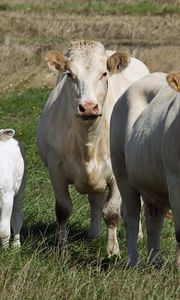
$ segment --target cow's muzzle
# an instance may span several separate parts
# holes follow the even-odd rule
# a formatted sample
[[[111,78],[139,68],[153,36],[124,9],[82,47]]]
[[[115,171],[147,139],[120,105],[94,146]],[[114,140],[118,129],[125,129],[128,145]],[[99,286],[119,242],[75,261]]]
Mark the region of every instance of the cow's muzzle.
[[[90,101],[84,101],[84,102],[78,105],[78,112],[77,117],[79,117],[85,120],[93,120],[102,115],[101,110],[99,106],[100,105]]]

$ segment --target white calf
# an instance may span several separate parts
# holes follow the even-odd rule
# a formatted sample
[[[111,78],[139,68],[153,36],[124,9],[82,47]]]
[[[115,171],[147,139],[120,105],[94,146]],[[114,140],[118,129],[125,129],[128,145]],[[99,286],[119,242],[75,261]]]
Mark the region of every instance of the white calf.
[[[20,230],[22,226],[23,221],[22,204],[23,193],[24,187],[24,160],[21,151],[19,143],[13,138],[15,131],[12,129],[1,129],[0,132],[0,237],[3,247],[5,248],[9,246],[9,242],[11,230],[11,226],[12,228],[14,237],[13,242],[13,246],[20,246]]]

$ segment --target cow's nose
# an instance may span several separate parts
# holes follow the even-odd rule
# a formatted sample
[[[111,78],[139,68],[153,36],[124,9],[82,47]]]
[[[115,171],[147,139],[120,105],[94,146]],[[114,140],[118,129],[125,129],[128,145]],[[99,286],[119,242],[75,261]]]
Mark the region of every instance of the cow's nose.
[[[80,103],[78,109],[79,107],[79,113],[82,115],[98,115],[100,110],[99,107],[99,105],[89,101],[85,101],[87,102]]]

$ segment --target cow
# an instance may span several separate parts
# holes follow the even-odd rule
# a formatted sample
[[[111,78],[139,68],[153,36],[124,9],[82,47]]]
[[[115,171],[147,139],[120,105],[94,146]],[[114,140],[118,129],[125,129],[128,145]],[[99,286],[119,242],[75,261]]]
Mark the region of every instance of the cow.
[[[12,247],[20,247],[20,232],[23,222],[23,216],[22,207],[23,195],[25,183],[25,169],[24,156],[22,148],[16,139],[13,138],[15,131],[12,129],[6,128],[8,129],[1,129],[0,132],[0,238],[3,248],[8,248],[10,239],[11,231],[11,227],[13,231],[13,236]]]
[[[119,218],[121,201],[118,189],[113,174],[110,160],[109,137],[109,126],[112,109],[117,99],[133,82],[149,73],[147,67],[140,61],[134,58],[130,58],[126,53],[117,51],[115,53],[111,51],[106,52],[104,46],[99,42],[82,40],[73,42],[65,55],[55,51],[48,52],[45,58],[49,67],[61,74],[58,77],[57,83],[46,104],[40,120],[37,132],[37,142],[41,158],[47,167],[54,191],[56,202],[55,207],[56,215],[59,226],[59,238],[62,244],[66,244],[67,236],[66,224],[72,210],[72,203],[68,188],[68,184],[73,184],[78,192],[82,194],[88,194],[91,212],[91,224],[88,236],[91,240],[98,235],[102,213],[108,228],[108,239],[107,252],[109,256],[119,253],[119,248],[116,233],[116,226]],[[106,188],[110,189],[106,198]]]
[[[180,180],[180,143],[179,139],[180,119],[180,73],[167,74],[157,72],[146,76],[135,83],[119,98],[114,107],[111,118],[110,125],[110,151],[112,166],[116,180],[122,199],[122,204],[124,208],[124,220],[126,232],[129,259],[126,267],[134,267],[138,262],[137,237],[141,197],[143,198],[145,209],[145,219],[147,235],[148,263],[157,267],[162,266],[162,257],[160,253],[160,237],[164,219],[170,207],[172,211],[175,227],[175,233],[177,244],[177,266],[180,270]]]

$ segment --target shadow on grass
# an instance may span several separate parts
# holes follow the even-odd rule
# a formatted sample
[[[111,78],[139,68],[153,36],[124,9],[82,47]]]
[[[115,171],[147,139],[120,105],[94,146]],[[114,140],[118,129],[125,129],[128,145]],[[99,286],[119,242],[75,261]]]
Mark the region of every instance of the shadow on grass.
[[[41,222],[38,222],[38,223],[28,226],[25,223],[21,231],[22,241],[23,242],[34,239],[34,240],[39,241],[46,240],[47,244],[49,247],[53,246],[53,247],[57,245],[58,241],[56,241],[57,230],[57,226],[56,222],[49,224]],[[68,240],[72,242],[83,241],[87,241],[87,230],[81,226],[81,224],[77,222],[74,223],[69,225],[68,224],[67,230],[68,228]]]
[[[65,249],[60,245],[59,245],[56,233],[57,233],[57,227],[55,222],[47,225],[47,223],[39,222],[30,226],[24,225],[21,232],[22,241],[22,245],[26,250],[26,245],[29,245],[29,252],[36,250],[47,258],[49,253],[53,251],[58,255],[60,255],[60,259],[62,259],[62,254],[69,258],[68,259],[69,263],[74,266],[75,264],[83,267],[90,266],[94,268],[98,268],[100,271],[108,271],[112,268],[116,267],[120,268],[124,268],[124,263],[121,259],[116,256],[108,258],[106,254],[106,249],[107,237],[101,234],[99,237],[92,241],[87,241],[87,229],[85,228],[78,222],[71,223],[68,227],[69,234],[68,235],[68,245]]]

